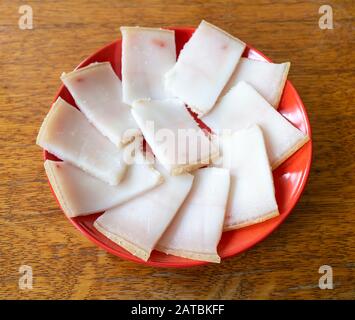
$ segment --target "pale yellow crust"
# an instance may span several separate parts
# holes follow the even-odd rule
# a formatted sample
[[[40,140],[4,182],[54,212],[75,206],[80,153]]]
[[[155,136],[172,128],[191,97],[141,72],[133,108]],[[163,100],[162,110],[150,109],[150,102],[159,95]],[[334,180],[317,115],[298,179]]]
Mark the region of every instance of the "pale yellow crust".
[[[288,74],[291,64],[290,62],[285,62],[286,66],[284,71],[283,76],[280,82],[279,86],[279,90],[278,94],[276,98],[276,102],[275,100],[272,105],[276,108],[274,109],[278,109],[280,101],[284,88],[287,78]]]
[[[246,46],[246,44],[244,42],[237,38],[233,36],[227,32],[214,25],[210,23],[205,20],[202,20],[202,22],[206,24],[210,27],[215,29],[221,32],[232,39],[237,41],[238,42],[243,46],[244,46],[244,50]]]
[[[134,141],[135,137],[139,135],[131,135],[133,136],[122,138],[122,139],[118,144],[117,142],[117,146],[122,147],[120,146],[124,146],[128,144],[129,144]]]
[[[160,185],[165,182],[165,179],[163,175],[156,169],[155,168],[153,165],[148,165],[152,171],[153,172],[158,176],[158,179],[155,186],[152,188],[154,188]],[[149,191],[148,189],[147,191]]]
[[[134,141],[135,139],[141,137],[142,135],[142,133],[138,128],[137,131],[132,134],[133,135],[127,136],[123,136],[120,142],[117,143],[117,146],[120,147],[127,145]]]
[[[189,105],[189,107],[193,112],[197,114],[198,118],[201,119],[202,117],[208,113],[209,113],[210,110],[214,108],[213,107],[209,110],[206,112],[202,111],[197,107]]]
[[[284,154],[281,158],[274,162],[271,166],[272,170],[274,170],[291,156],[308,142],[310,139],[308,135],[307,135],[303,138],[305,139],[300,140],[297,144]]]
[[[275,210],[260,217],[256,219],[247,221],[244,222],[231,225],[224,226],[223,231],[228,231],[242,228],[255,224],[260,223],[275,217],[279,215],[279,211],[277,210]]]
[[[198,163],[196,164],[191,164],[183,165],[176,167],[172,169],[171,170],[171,175],[175,176],[183,174],[188,173],[204,166],[208,165],[208,163]]]
[[[182,257],[194,260],[205,261],[209,262],[220,263],[221,260],[218,254],[211,254],[194,252],[182,250],[174,249],[170,249],[163,246],[157,246],[155,249],[164,253]]]
[[[151,31],[162,32],[167,33],[174,34],[176,33],[172,30],[165,29],[161,28],[145,27],[133,26],[121,26],[120,29],[122,33],[123,29],[125,31],[145,31]]]
[[[217,152],[211,155],[207,158],[200,160],[200,162],[198,163],[193,164],[179,165],[174,168],[171,169],[171,175],[175,176],[191,172],[197,169],[205,166],[208,165],[219,157],[219,153],[217,150]]]
[[[61,78],[60,76],[61,80],[62,80],[76,76],[79,74],[95,68],[99,67],[103,65],[111,65],[110,62],[93,62],[87,66],[77,69],[75,69],[72,71],[68,73],[62,73]]]
[[[53,104],[49,111],[45,117],[40,128],[36,141],[36,144],[43,148],[45,146],[41,145],[41,143],[42,139],[46,133],[47,129],[48,126],[52,119],[56,114],[59,109],[59,108],[55,106],[61,103],[64,103],[69,105],[67,102],[60,97],[58,97],[58,98]]]
[[[149,252],[143,249],[129,241],[123,238],[108,231],[96,221],[94,223],[94,227],[101,233],[114,242],[128,251],[133,255],[136,256],[144,261],[148,261],[151,252]]]
[[[44,163],[44,167],[52,188],[59,202],[61,207],[66,215],[67,216],[71,218],[79,215],[80,214],[75,214],[72,209],[67,202],[63,192],[62,191],[60,183],[58,182],[52,166],[56,164],[48,160],[47,159]]]

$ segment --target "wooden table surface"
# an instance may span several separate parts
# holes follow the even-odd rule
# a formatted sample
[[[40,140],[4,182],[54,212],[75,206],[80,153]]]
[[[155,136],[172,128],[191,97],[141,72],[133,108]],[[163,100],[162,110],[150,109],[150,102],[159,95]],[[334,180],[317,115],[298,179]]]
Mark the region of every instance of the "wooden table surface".
[[[353,25],[354,1],[325,1],[332,6],[334,17],[334,30],[321,30],[318,25],[319,9],[324,1],[206,1],[178,0],[128,1],[26,1],[0,0],[0,7],[0,238],[0,298],[11,299],[170,299],[266,299],[355,298],[355,218],[354,143],[355,139],[354,86],[354,29]],[[103,251],[87,240],[69,223],[58,207],[49,189],[44,172],[41,151],[34,143],[41,123],[60,84],[59,75],[64,71],[69,71],[92,52],[119,37],[120,25],[169,26],[197,26],[201,19],[205,19],[232,33],[260,50],[277,62],[292,61],[289,78],[298,90],[307,109],[313,130],[314,160],[308,185],[296,208],[284,224],[267,239],[242,255],[224,261],[219,265],[211,265],[189,269],[157,269],[124,261]],[[334,290],[321,290],[318,285],[319,275],[318,270],[321,265],[330,265],[333,269]],[[25,3],[31,5],[33,12],[33,30],[21,30],[18,25],[19,7]],[[33,290],[19,290],[20,265],[30,265],[33,270]]]

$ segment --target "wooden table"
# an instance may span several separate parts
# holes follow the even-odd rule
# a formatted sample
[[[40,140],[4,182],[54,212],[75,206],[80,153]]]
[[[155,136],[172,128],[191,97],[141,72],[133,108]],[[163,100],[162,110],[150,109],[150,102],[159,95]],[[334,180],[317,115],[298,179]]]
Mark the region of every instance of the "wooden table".
[[[0,205],[0,298],[13,299],[107,299],[170,299],[264,299],[355,298],[355,237],[354,124],[354,39],[353,24],[354,1],[325,1],[333,7],[334,30],[321,30],[318,25],[319,9],[324,1],[191,1],[174,0],[138,1],[125,0],[119,1],[26,1],[32,6],[34,19],[33,30],[22,30],[18,27],[19,7],[25,1],[1,0],[0,5]],[[64,71],[69,71],[92,52],[119,37],[119,25],[168,26],[196,26],[203,18],[232,33],[260,50],[277,62],[293,61],[289,77],[298,90],[307,108],[313,130],[314,160],[308,185],[295,210],[283,225],[267,239],[242,255],[227,260],[220,264],[183,270],[149,268],[122,260],[103,251],[87,240],[70,224],[59,209],[49,189],[44,172],[41,151],[34,143],[41,123],[60,84],[59,75]],[[318,286],[319,275],[318,270],[321,265],[329,265],[333,267],[334,290],[320,290]],[[30,265],[33,269],[33,290],[19,290],[20,265]]]

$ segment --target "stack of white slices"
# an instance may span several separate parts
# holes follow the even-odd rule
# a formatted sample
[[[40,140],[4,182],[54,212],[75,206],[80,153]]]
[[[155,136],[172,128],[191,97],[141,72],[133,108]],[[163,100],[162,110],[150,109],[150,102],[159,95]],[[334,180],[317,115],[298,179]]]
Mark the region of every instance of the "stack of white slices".
[[[65,214],[70,218],[101,212],[105,212],[93,223],[97,230],[136,256],[147,261],[153,249],[170,254],[196,260],[220,262],[217,247],[223,232],[261,222],[279,214],[274,189],[272,171],[306,143],[309,138],[283,117],[277,110],[289,69],[290,63],[277,64],[241,58],[245,48],[243,42],[203,20],[176,59],[175,36],[174,31],[150,28],[122,27],[122,84],[109,62],[98,62],[62,75],[61,79],[74,99],[79,110],[60,98],[52,106],[41,127],[36,143],[63,161],[46,160],[44,166],[53,189]],[[192,116],[188,107],[211,129],[211,134],[202,130]]]

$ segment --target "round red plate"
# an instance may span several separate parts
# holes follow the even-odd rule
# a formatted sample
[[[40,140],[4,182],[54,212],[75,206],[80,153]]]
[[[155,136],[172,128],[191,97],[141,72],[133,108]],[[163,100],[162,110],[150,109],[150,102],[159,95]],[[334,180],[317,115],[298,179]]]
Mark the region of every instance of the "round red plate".
[[[224,233],[218,247],[218,251],[222,259],[237,255],[261,241],[280,225],[291,212],[298,200],[306,184],[310,169],[312,158],[312,141],[310,141],[273,172],[277,201],[281,215],[268,221],[245,228]],[[83,217],[78,217],[70,220],[76,228],[80,230],[86,237],[107,251],[124,259],[157,267],[188,267],[206,264],[206,262],[196,261],[173,256],[154,251],[147,262],[142,261],[105,237],[93,227],[93,223],[100,213]],[[297,92],[288,80],[280,104],[279,111],[293,124],[311,137],[311,128],[305,108]],[[110,61],[117,75],[121,78],[121,40],[117,40],[99,50],[82,62],[77,68],[83,67],[93,62]],[[194,28],[170,28],[175,31],[177,54],[194,32]],[[270,61],[271,60],[252,47],[248,46],[243,55],[254,59]],[[61,86],[54,100],[60,96],[69,103],[76,105],[66,87]],[[46,151],[43,158],[53,160],[58,159]]]

